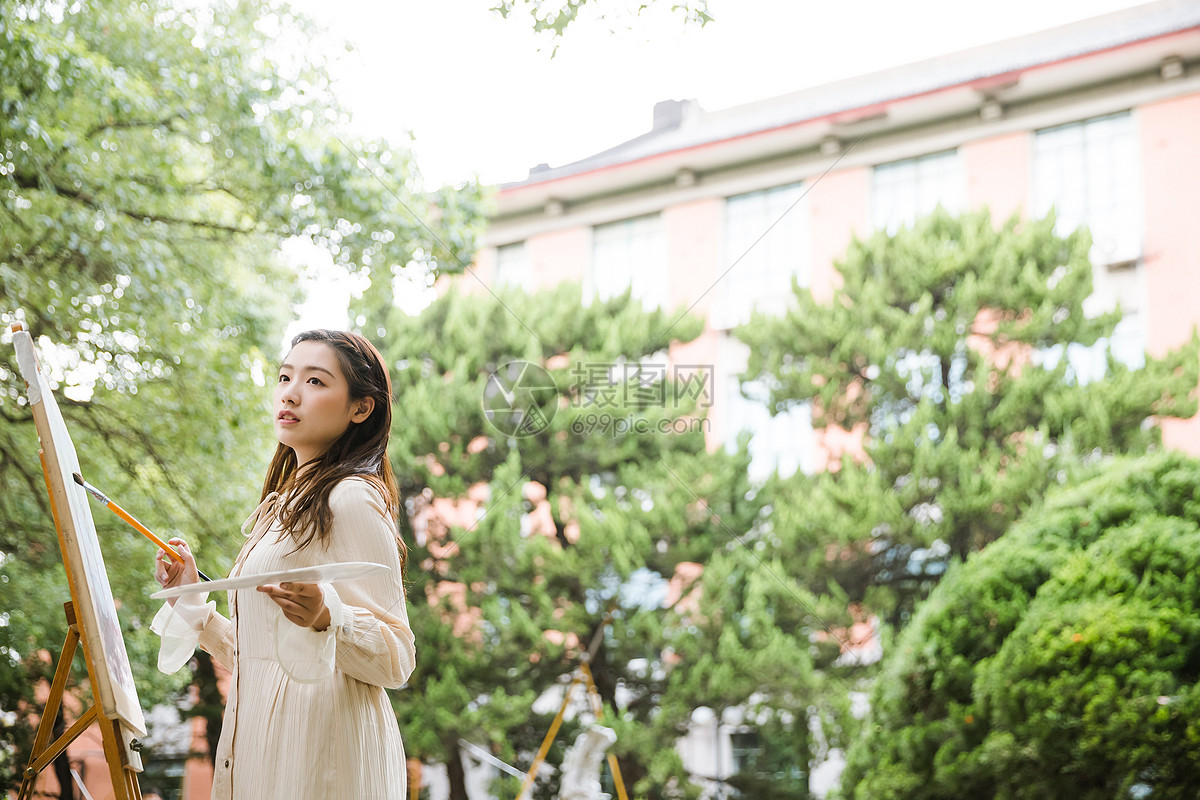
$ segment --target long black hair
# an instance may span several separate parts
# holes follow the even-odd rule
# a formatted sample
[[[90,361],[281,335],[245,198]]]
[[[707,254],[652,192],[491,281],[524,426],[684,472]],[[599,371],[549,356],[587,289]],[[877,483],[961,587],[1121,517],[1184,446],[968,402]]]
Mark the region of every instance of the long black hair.
[[[369,397],[375,401],[370,417],[359,423],[351,423],[347,430],[301,472],[293,448],[280,443],[265,476],[260,501],[274,491],[286,497],[277,513],[283,528],[297,541],[297,550],[307,547],[314,539],[323,544],[327,542],[332,526],[329,496],[335,486],[346,477],[361,477],[376,487],[384,499],[387,513],[394,520],[400,511],[397,485],[387,454],[392,418],[392,385],[383,357],[367,339],[356,333],[315,329],[298,334],[291,342],[292,348],[303,341],[316,341],[332,347],[348,386],[351,403]],[[401,564],[405,565],[407,553],[405,545],[398,539]]]

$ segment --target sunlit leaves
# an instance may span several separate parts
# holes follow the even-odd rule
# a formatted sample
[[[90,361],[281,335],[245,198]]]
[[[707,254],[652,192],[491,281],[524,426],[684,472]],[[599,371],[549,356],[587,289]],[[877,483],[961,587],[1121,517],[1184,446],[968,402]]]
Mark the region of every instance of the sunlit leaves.
[[[282,332],[299,293],[294,270],[278,254],[286,237],[308,236],[348,273],[397,270],[437,245],[418,218],[433,219],[440,199],[427,196],[406,149],[336,135],[347,117],[333,96],[323,66],[297,45],[313,33],[307,22],[274,3],[48,2],[0,1],[0,324],[23,322],[33,335],[66,416],[87,477],[163,536],[188,536],[205,571],[221,575],[240,546],[239,523],[255,504],[263,466],[272,446],[266,379],[279,355]],[[53,570],[60,569],[31,420],[7,335],[0,336],[0,577],[15,600],[3,634],[10,659],[0,659],[1,709],[29,698],[41,663],[36,652],[61,647],[61,604],[68,590]],[[160,676],[153,665],[154,638],[144,629],[155,607],[146,598],[152,549],[114,517],[97,508],[96,520],[127,635],[142,699],[151,704],[185,678]],[[471,250],[477,219],[476,192],[467,191],[441,225],[438,271],[456,271]]]

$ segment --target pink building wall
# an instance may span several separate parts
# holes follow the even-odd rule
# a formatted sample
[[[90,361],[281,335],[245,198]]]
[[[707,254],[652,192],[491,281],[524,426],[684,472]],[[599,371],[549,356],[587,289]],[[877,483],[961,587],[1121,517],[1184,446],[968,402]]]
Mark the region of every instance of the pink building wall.
[[[454,279],[460,291],[471,292],[480,292],[485,291],[483,285],[494,287],[498,284],[496,271],[497,261],[497,250],[493,248],[485,248],[478,251],[470,268],[480,280],[475,280],[468,276],[464,279]],[[439,279],[438,283],[448,289],[451,282]]]
[[[550,287],[566,281],[581,281],[590,269],[591,261],[591,232],[589,227],[573,227],[530,237],[526,242],[526,256],[529,261],[532,276],[531,282],[534,287]]]
[[[664,233],[667,244],[669,311],[686,309],[695,304],[690,313],[706,318],[714,300],[722,292],[722,284],[713,285],[728,266],[720,263],[723,255],[722,238],[724,215],[724,198],[713,197],[669,207],[662,212]]]
[[[1144,258],[1148,325],[1147,343],[1150,354],[1160,354],[1187,341],[1200,321],[1200,236],[1195,234],[1193,218],[1200,205],[1200,119],[1200,93],[1136,106],[1145,236]],[[727,265],[723,264],[724,197],[720,195],[668,206],[662,212],[668,262],[669,307],[674,310],[696,304],[691,312],[707,318],[720,286],[703,295]],[[832,171],[811,186],[808,202],[812,292],[820,300],[829,301],[838,280],[833,264],[843,256],[853,236],[864,236],[871,231],[871,165]],[[1032,192],[1033,131],[1020,130],[962,143],[960,148],[968,208],[989,207],[996,225],[1016,214],[1026,215]],[[591,228],[585,224],[528,237],[526,244],[534,286],[547,287],[565,280],[584,280],[591,265]],[[719,357],[719,333],[707,328],[696,342],[671,348],[673,363],[715,363]],[[1185,421],[1163,420],[1164,441],[1169,447],[1200,455],[1200,417]],[[712,410],[711,447],[723,440],[720,401]],[[493,250],[480,258],[481,273],[492,270]],[[846,452],[847,442],[839,440],[835,448],[818,441],[818,449]]]
[[[832,264],[843,257],[851,240],[854,235],[864,236],[870,232],[870,183],[871,169],[866,166],[831,172],[812,186],[809,195],[811,263],[810,286],[815,298],[820,301],[831,300],[834,288],[841,282]]]
[[[668,274],[668,306],[666,310],[672,323],[690,306],[689,314],[707,320],[711,306],[722,290],[722,283],[715,283],[728,266],[723,261],[724,202],[722,198],[707,198],[663,209],[663,225],[667,248]],[[706,324],[705,328],[697,338],[689,342],[670,344],[669,359],[673,365],[716,365],[719,334]],[[701,411],[707,418],[706,443],[710,450],[718,448],[723,440],[718,433],[721,424],[720,407],[718,403]]]
[[[1187,341],[1200,321],[1200,232],[1196,226],[1200,196],[1200,96],[1193,95],[1141,106],[1137,110],[1143,183],[1145,268],[1148,315],[1148,348],[1151,354],[1161,354]],[[1200,455],[1200,417],[1185,421],[1163,420],[1164,441],[1169,447]]]
[[[1000,225],[1019,211],[1023,216],[1031,193],[1030,178],[1032,171],[1032,136],[1027,130],[966,143],[960,149],[966,180],[966,198],[970,210],[985,206],[990,209],[993,222]]]

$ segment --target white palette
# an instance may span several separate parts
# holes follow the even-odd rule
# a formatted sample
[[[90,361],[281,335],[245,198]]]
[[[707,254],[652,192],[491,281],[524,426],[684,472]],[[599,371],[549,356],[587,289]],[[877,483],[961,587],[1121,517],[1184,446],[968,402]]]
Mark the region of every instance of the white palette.
[[[169,599],[197,593],[243,589],[284,582],[305,583],[333,583],[367,577],[391,570],[388,566],[370,562],[340,562],[328,564],[253,574],[245,574],[206,582],[202,581],[160,590],[150,596],[154,599]]]

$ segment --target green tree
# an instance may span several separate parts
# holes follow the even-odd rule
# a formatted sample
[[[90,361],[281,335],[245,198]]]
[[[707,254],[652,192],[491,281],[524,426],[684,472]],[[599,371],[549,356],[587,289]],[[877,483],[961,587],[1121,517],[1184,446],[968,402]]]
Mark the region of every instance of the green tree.
[[[780,800],[808,798],[810,765],[816,760],[818,743],[810,738],[810,719],[838,719],[845,710],[826,706],[826,698],[846,698],[848,670],[837,666],[840,650],[830,633],[848,625],[845,599],[812,593],[787,571],[785,560],[768,554],[770,538],[760,525],[722,547],[709,560],[671,645],[678,668],[669,675],[662,716],[669,720],[693,718],[699,709],[707,709],[719,720],[744,732],[736,735],[735,774],[725,780],[738,796]],[[663,738],[671,732],[665,725],[658,730]]]
[[[650,375],[667,360],[657,341],[673,317],[626,297],[582,305],[579,287],[566,285],[536,295],[449,291],[416,318],[395,312],[366,326],[385,329],[398,402],[392,452],[414,528],[409,597],[420,654],[411,692],[396,697],[410,755],[449,766],[452,799],[465,798],[460,739],[491,748],[497,757],[526,770],[557,709],[533,713],[534,701],[574,672],[590,642],[598,642],[590,664],[604,706],[603,721],[619,734],[613,749],[633,797],[697,796],[698,792],[672,745],[685,731],[698,699],[719,709],[746,707],[765,723],[804,730],[802,687],[810,677],[808,632],[815,626],[790,593],[805,593],[785,576],[782,585],[750,550],[762,509],[746,479],[747,454],[707,453],[703,433],[686,421],[701,412],[699,382],[666,374],[641,392],[636,381],[610,383],[610,375],[642,363]],[[541,407],[554,417],[546,429],[528,437],[507,436],[488,420],[482,400],[491,371],[514,359],[545,367],[559,389]],[[465,520],[429,512],[435,503],[480,499]],[[556,765],[580,728],[574,717],[558,735],[548,761]],[[683,342],[699,334],[700,320],[688,317],[672,331]],[[544,771],[536,796],[553,797],[559,778]],[[696,609],[681,598],[717,598]],[[503,795],[515,793],[515,782],[504,778]],[[806,770],[808,756],[797,752],[794,763]],[[685,564],[702,565],[703,573],[680,571]],[[768,609],[795,608],[768,620]]]
[[[1200,780],[1200,760],[1197,756],[1200,656],[1195,565],[1200,557],[1200,508],[1194,500],[1200,463],[1175,453],[1123,460],[1092,470],[1094,476],[1055,491],[998,541],[953,568],[918,611],[877,683],[864,734],[850,752],[842,790],[847,798],[1077,797],[1083,800],[1118,797],[1191,798]]]
[[[954,217],[941,210],[910,228],[853,241],[844,260],[835,265],[840,281],[830,302],[818,302],[808,290],[797,289],[795,306],[780,318],[757,317],[737,333],[752,348],[747,375],[769,381],[774,411],[810,403],[814,427],[840,426],[863,434],[864,458],[846,460],[830,473],[778,482],[771,487],[774,526],[791,575],[801,575],[819,593],[832,582],[852,600],[862,600],[894,622],[902,622],[949,565],[995,540],[1056,481],[1061,466],[1082,455],[1142,452],[1159,440],[1152,418],[1192,416],[1198,375],[1197,340],[1160,359],[1147,357],[1144,366],[1130,367],[1108,355],[1104,376],[1081,374],[1063,352],[1065,348],[1093,345],[1112,333],[1118,314],[1088,318],[1082,303],[1091,292],[1090,237],[1084,229],[1061,238],[1053,233],[1053,218],[992,224],[986,211]]]
[[[506,19],[511,15],[527,17],[534,32],[548,34],[555,39],[561,38],[571,24],[577,20],[584,11],[590,8],[600,20],[610,23],[620,18],[640,14],[653,4],[655,0],[627,7],[590,0],[558,0],[548,3],[543,0],[502,0],[490,9]],[[702,26],[713,20],[708,11],[708,0],[674,0],[669,8],[680,15],[684,23]]]
[[[332,132],[345,118],[332,95],[321,64],[293,63],[272,42],[305,37],[305,23],[282,9],[258,2],[191,7],[165,2],[0,0],[0,323],[24,321],[39,344],[88,478],[163,535],[188,535],[210,575],[227,569],[240,543],[238,524],[254,505],[263,467],[272,447],[267,406],[270,377],[298,282],[276,253],[286,236],[309,236],[348,271],[381,275],[403,268],[456,270],[457,254],[435,244],[407,210],[442,221],[443,240],[468,252],[478,216],[477,190],[424,196],[409,155],[379,142],[339,141]],[[0,710],[28,709],[35,680],[48,671],[38,651],[58,652],[64,634],[61,607],[67,593],[22,384],[7,337],[0,357],[0,575],[8,601],[0,636]],[[180,686],[154,669],[156,643],[146,628],[156,604],[148,602],[150,548],[110,514],[98,510],[95,515],[143,701],[149,705]],[[23,760],[29,732],[24,715],[2,717],[0,791]]]

